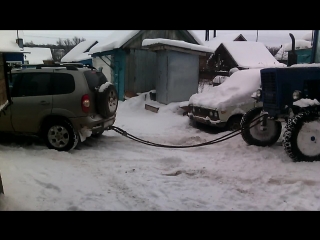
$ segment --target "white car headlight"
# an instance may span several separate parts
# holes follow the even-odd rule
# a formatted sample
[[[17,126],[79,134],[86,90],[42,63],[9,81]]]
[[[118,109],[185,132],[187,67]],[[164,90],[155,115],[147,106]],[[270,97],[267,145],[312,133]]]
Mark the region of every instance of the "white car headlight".
[[[301,99],[302,96],[301,91],[295,90],[293,93],[293,99],[296,101],[300,99]]]
[[[209,114],[212,118],[213,115],[213,112],[211,110]]]

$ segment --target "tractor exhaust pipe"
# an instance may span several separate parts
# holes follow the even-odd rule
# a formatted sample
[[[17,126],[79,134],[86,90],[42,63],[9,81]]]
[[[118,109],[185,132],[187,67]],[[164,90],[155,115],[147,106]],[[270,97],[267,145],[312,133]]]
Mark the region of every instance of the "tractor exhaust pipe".
[[[288,61],[287,66],[291,66],[292,65],[297,64],[297,55],[295,51],[295,39],[293,35],[294,34],[289,33],[289,35],[292,41],[292,49],[290,53],[289,51],[288,57]]]

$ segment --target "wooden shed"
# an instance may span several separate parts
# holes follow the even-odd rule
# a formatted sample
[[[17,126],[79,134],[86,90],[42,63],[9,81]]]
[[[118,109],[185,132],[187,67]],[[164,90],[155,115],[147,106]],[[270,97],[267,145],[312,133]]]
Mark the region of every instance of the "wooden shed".
[[[191,31],[185,30],[118,30],[108,36],[105,40],[100,42],[89,51],[92,57],[93,65],[97,69],[102,68],[102,70],[107,77],[116,87],[120,100],[124,100],[126,94],[133,94],[145,92],[155,89],[157,76],[156,75],[157,66],[156,65],[156,53],[147,49],[142,49],[142,41],[145,39],[152,39],[159,38],[186,41],[184,42],[200,45],[201,42]]]

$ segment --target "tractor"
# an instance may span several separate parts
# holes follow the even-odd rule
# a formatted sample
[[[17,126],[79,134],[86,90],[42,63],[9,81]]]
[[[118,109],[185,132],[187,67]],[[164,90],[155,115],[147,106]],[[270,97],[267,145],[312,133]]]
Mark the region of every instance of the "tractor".
[[[249,145],[264,146],[271,146],[277,142],[282,132],[282,145],[286,153],[294,162],[309,161],[320,161],[320,155],[320,57],[319,30],[313,30],[313,38],[312,45],[311,62],[306,64],[297,64],[297,57],[295,53],[295,41],[294,36],[290,33],[292,41],[292,50],[288,57],[288,63],[287,67],[281,68],[265,68],[260,70],[261,84],[260,88],[252,95],[258,102],[262,102],[262,107],[255,108],[250,110],[242,117],[241,124],[241,134],[244,141]],[[281,128],[284,124],[284,129]]]

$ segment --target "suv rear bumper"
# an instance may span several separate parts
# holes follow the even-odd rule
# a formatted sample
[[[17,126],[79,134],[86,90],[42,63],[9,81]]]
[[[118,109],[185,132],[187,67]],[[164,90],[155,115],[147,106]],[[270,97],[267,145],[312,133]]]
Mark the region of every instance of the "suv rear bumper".
[[[106,129],[110,126],[114,124],[116,116],[116,114],[108,118],[104,118],[99,115],[97,115],[93,117],[89,116],[85,117],[69,118],[71,122],[76,130],[79,130],[83,128],[87,128],[89,130],[95,130],[102,129],[100,128]]]

